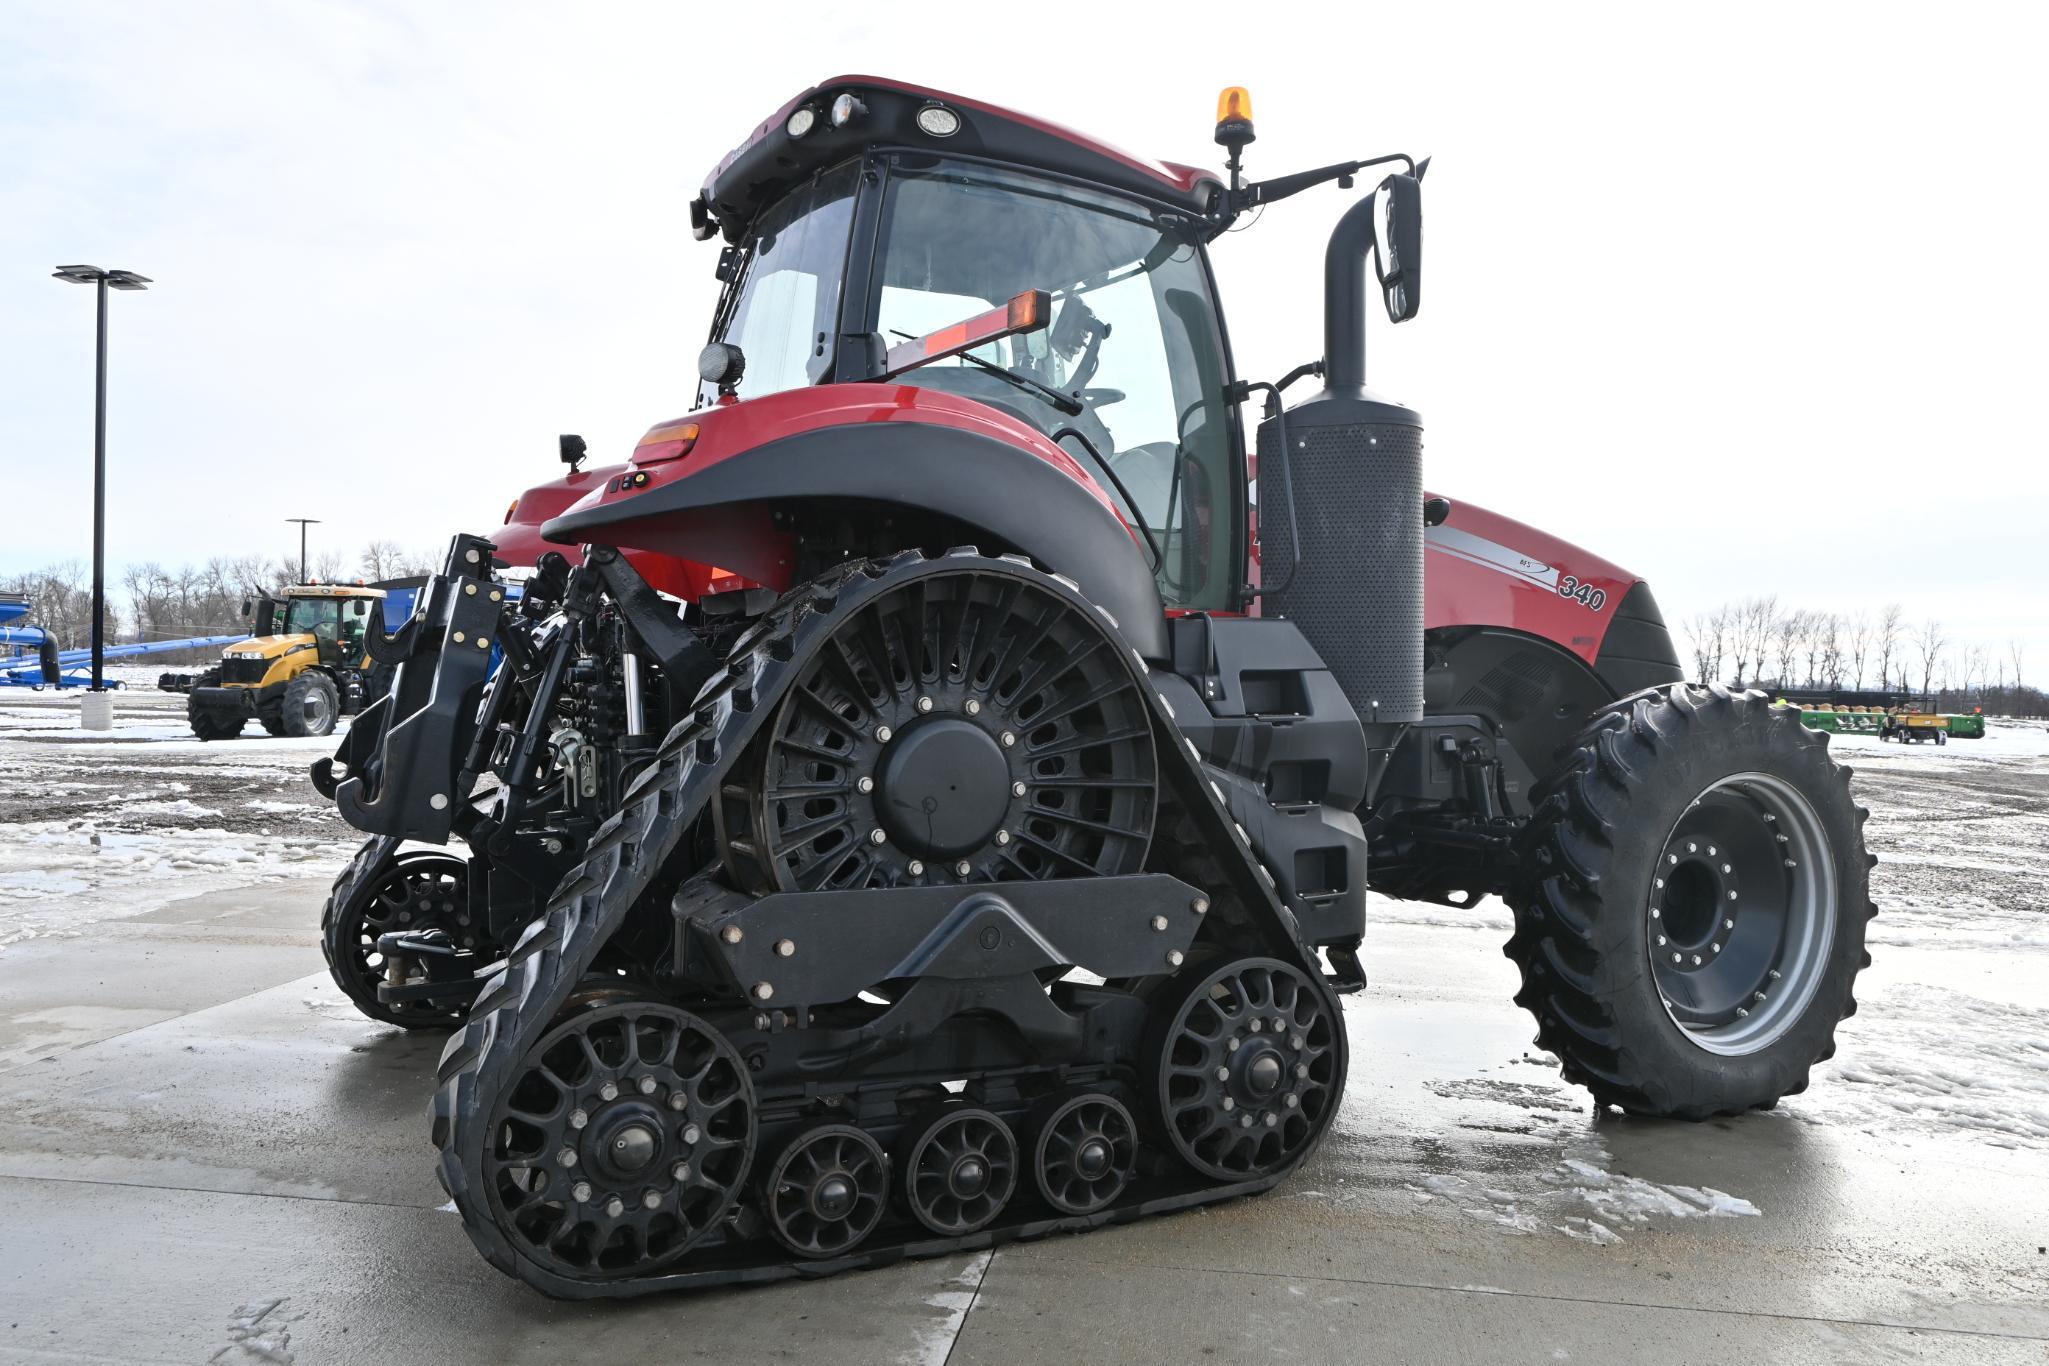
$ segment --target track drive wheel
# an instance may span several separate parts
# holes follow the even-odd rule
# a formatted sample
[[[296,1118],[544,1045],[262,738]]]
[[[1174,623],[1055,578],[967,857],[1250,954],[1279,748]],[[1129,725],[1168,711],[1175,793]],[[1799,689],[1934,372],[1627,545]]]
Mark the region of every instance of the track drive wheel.
[[[1285,1170],[1308,1152],[1331,1119],[1343,1089],[1346,1040],[1328,999],[1299,969],[1275,959],[1249,958],[1229,962],[1193,979],[1178,996],[1168,996],[1155,1054],[1154,1097],[1161,1125],[1177,1155],[1202,1174],[1226,1181],[1263,1177]]]
[[[1017,1186],[1019,1158],[1016,1140],[1007,1124],[992,1111],[969,1105],[950,1104],[935,1109],[908,1131],[902,1163],[904,1202],[914,1217],[930,1231],[945,1237],[960,1237],[985,1227],[999,1215]]]
[[[1585,1085],[1599,1102],[1637,1113],[1697,1120],[1770,1106],[1806,1086],[1811,1066],[1833,1055],[1835,1025],[1854,1011],[1853,980],[1869,959],[1863,944],[1871,915],[1862,810],[1850,796],[1848,770],[1829,759],[1827,734],[1802,727],[1796,708],[1771,705],[1762,693],[1675,684],[1618,701],[1594,716],[1559,771],[1538,787],[1536,812],[1522,837],[1524,879],[1508,894],[1517,924],[1505,951],[1522,972],[1518,1001],[1538,1018],[1538,1044],[1559,1056],[1566,1079]]]
[[[752,1156],[756,1130],[755,1098],[747,1068],[725,1037],[700,1018],[673,1006],[615,999],[570,1008],[527,1054],[514,1085],[497,1105],[484,1167],[489,1212],[501,1234],[522,1257],[557,1275],[590,1282],[651,1275],[676,1262],[704,1235],[720,1225],[741,1194]]]
[[[388,1004],[378,1000],[377,986],[387,975],[388,964],[376,946],[380,934],[440,930],[458,950],[457,962],[474,968],[473,955],[486,939],[468,908],[468,867],[460,858],[415,851],[404,855],[359,882],[353,866],[339,879],[322,913],[322,944],[333,981],[364,1015],[382,1022],[415,1029],[450,1028],[462,1022],[468,1006],[426,1002]]]

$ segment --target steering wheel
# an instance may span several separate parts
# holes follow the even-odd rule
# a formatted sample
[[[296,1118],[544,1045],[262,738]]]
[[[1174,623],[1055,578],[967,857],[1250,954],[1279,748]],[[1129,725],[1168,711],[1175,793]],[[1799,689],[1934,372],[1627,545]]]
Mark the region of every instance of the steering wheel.
[[[1074,392],[1076,396],[1081,402],[1093,408],[1101,408],[1123,401],[1127,396],[1126,391],[1113,388],[1083,388]]]

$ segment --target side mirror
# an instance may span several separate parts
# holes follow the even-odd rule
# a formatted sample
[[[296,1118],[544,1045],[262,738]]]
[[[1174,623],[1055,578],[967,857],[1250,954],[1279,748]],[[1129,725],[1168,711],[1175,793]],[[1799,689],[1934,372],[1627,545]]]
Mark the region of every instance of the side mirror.
[[[1415,317],[1420,305],[1420,262],[1421,234],[1420,177],[1397,174],[1389,175],[1376,190],[1378,201],[1375,216],[1376,272],[1390,321],[1399,323]]]
[[[247,618],[251,616],[253,609],[253,604],[252,600],[245,598],[241,604],[240,613],[243,617]]]

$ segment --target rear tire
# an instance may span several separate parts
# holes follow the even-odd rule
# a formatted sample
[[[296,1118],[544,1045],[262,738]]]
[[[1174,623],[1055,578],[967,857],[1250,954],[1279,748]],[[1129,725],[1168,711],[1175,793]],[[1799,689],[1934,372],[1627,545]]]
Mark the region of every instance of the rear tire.
[[[1518,850],[1525,877],[1507,896],[1517,924],[1505,951],[1522,972],[1518,999],[1539,1020],[1538,1045],[1558,1055],[1565,1078],[1588,1087],[1598,1102],[1636,1113],[1696,1120],[1766,1107],[1805,1088],[1811,1066],[1833,1055],[1835,1025],[1854,1012],[1853,978],[1867,964],[1868,866],[1861,831],[1866,812],[1849,797],[1849,770],[1828,758],[1826,734],[1804,729],[1794,708],[1770,705],[1763,694],[1677,684],[1624,698],[1596,714],[1557,773],[1537,787],[1537,807]]]
[[[332,733],[339,711],[339,698],[333,682],[322,672],[309,668],[288,683],[282,700],[281,717],[284,735],[301,738],[321,737]]]

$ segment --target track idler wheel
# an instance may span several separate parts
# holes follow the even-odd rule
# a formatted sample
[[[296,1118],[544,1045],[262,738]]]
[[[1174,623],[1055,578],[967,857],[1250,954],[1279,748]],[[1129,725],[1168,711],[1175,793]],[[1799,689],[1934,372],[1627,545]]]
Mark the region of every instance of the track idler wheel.
[[[853,1250],[875,1229],[885,1211],[890,1180],[889,1162],[879,1143],[864,1131],[849,1125],[831,1124],[807,1130],[790,1143],[771,1169],[764,1186],[764,1206],[773,1234],[786,1248],[807,1259],[828,1259]]]
[[[1113,1097],[1097,1092],[1087,1092],[1049,1101],[1035,1117],[1031,1155],[1032,1172],[1040,1196],[1058,1213],[1074,1215],[1090,1214],[1107,1206],[1121,1194],[1136,1170],[1137,1130],[1129,1111]]]
[[[903,1164],[905,1203],[914,1217],[929,1230],[943,1236],[958,1237],[985,1227],[1000,1213],[1018,1184],[1018,1151],[1015,1138],[1007,1124],[993,1112],[973,1106],[950,1106],[938,1110],[912,1129]]]
[[[1155,1097],[1162,1126],[1176,1153],[1195,1170],[1218,1180],[1243,1180],[1271,1175],[1287,1168],[1307,1152],[1332,1117],[1342,1084],[1344,1042],[1339,1024],[1324,997],[1299,969],[1274,959],[1254,958],[1231,961],[1196,979],[1172,1007],[1156,1053]]]
[[[491,1214],[520,1255],[558,1275],[585,1281],[651,1275],[675,1262],[734,1208],[750,1165],[756,1129],[755,1101],[748,1070],[724,1035],[686,1010],[631,1000],[569,1010],[528,1054],[517,1081],[499,1107],[484,1167]]]
[[[323,946],[333,980],[363,1014],[373,1019],[408,1028],[450,1028],[462,1022],[468,1011],[468,1003],[421,1001],[387,1004],[378,999],[378,985],[395,974],[410,981],[417,964],[390,964],[377,946],[383,934],[438,930],[446,935],[466,973],[490,943],[468,905],[468,866],[454,856],[420,852],[402,855],[365,886],[345,891],[339,883],[323,917]]]

